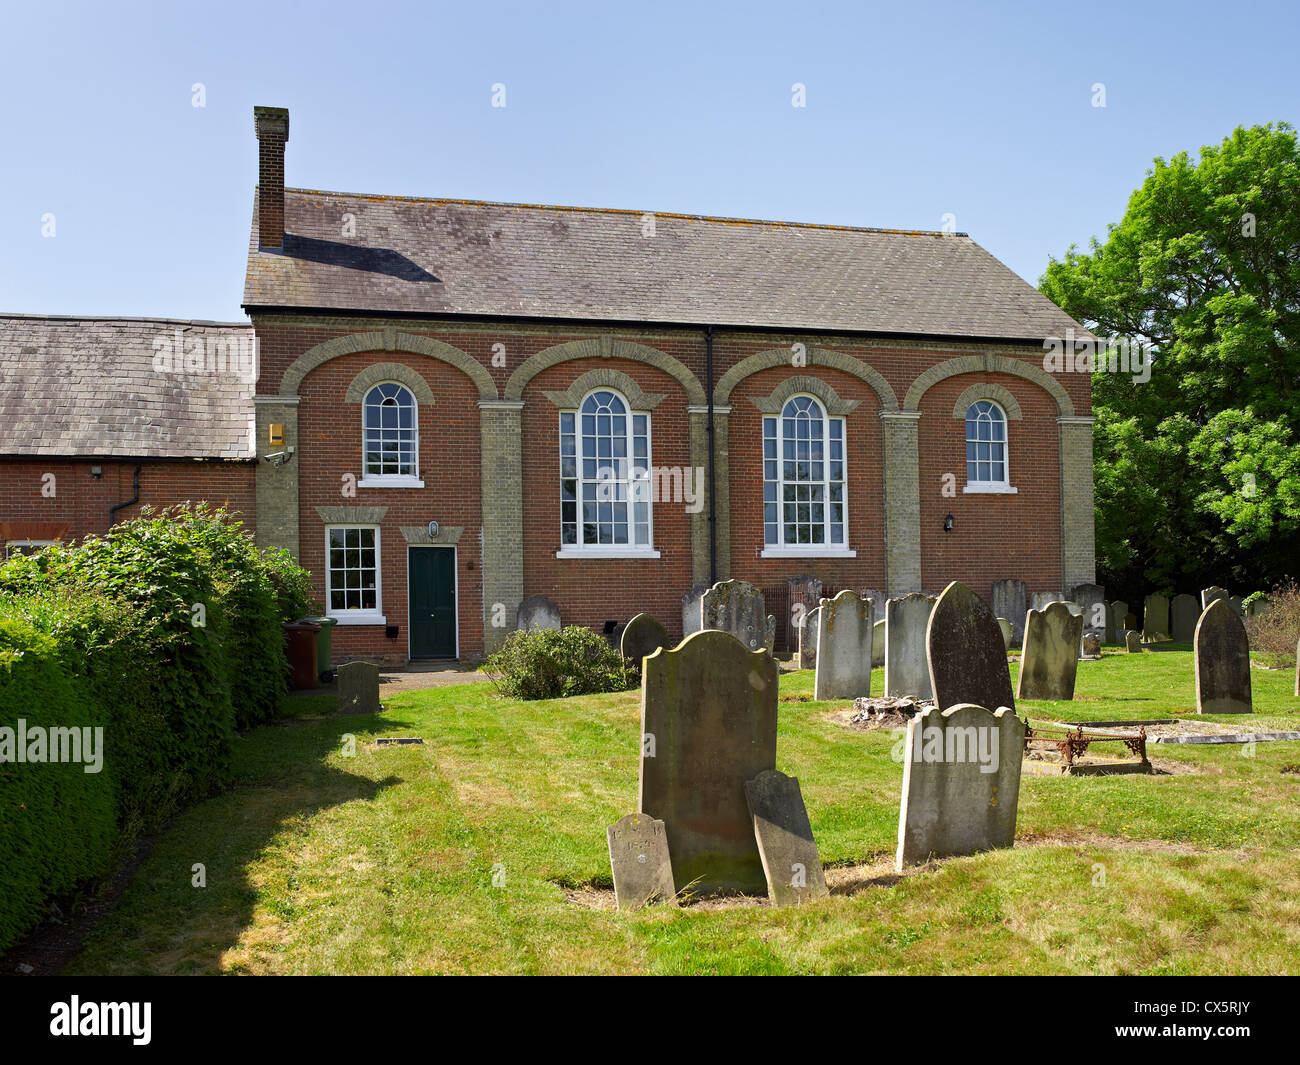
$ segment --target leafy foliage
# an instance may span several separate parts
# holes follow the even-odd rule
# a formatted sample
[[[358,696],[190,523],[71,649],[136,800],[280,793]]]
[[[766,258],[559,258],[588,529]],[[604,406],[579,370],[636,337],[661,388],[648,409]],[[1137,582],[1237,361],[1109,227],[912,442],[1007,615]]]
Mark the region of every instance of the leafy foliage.
[[[1247,605],[1257,599],[1268,599],[1266,612],[1247,615],[1245,623],[1252,651],[1258,652],[1262,660],[1269,665],[1289,667],[1296,665],[1297,647],[1300,642],[1300,586],[1292,579],[1278,585],[1265,595],[1252,595],[1247,601]]]
[[[569,626],[558,630],[545,629],[517,630],[508,635],[502,648],[487,659],[483,668],[502,695],[525,700],[547,699],[625,690],[628,683],[621,654],[601,636],[583,626]]]
[[[1099,372],[1093,376],[1098,559],[1102,580],[1117,593],[1202,587],[1209,583],[1251,586],[1276,582],[1294,562],[1294,544],[1300,528],[1300,153],[1293,128],[1284,123],[1239,129],[1192,160],[1184,151],[1169,161],[1157,158],[1143,185],[1131,196],[1125,216],[1084,254],[1072,246],[1061,261],[1053,259],[1039,285],[1043,292],[1096,333],[1156,344],[1150,381]]]

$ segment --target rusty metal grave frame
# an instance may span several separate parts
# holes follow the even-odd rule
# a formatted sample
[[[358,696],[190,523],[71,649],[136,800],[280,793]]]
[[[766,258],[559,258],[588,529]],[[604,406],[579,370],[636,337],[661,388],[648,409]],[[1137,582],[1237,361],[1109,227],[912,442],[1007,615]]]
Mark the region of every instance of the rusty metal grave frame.
[[[1143,726],[1134,734],[1111,734],[1085,733],[1081,724],[1075,730],[1046,727],[1032,727],[1026,717],[1024,721],[1025,729],[1024,750],[1027,755],[1033,743],[1055,747],[1068,767],[1073,767],[1077,759],[1083,756],[1092,743],[1121,742],[1134,755],[1139,758],[1142,765],[1149,765],[1146,749],[1147,734]]]

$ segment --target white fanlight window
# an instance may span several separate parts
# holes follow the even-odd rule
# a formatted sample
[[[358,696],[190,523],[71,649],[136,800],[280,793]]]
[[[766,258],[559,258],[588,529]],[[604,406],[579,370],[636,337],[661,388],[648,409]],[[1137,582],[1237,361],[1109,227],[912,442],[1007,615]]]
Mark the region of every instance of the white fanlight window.
[[[653,547],[650,414],[631,410],[626,398],[612,389],[598,389],[585,396],[578,410],[560,412],[561,535],[560,557],[582,554],[614,556],[639,555],[658,556]]]
[[[968,491],[1010,490],[1009,471],[1007,457],[1007,418],[1004,410],[992,400],[978,400],[969,406],[966,415],[966,466]]]
[[[408,388],[396,382],[385,382],[373,386],[366,394],[363,405],[363,485],[418,485],[418,413],[416,401]]]
[[[780,415],[763,418],[764,516],[764,554],[850,554],[847,544],[847,516],[845,441],[845,418],[828,416],[821,402],[813,396],[797,395],[785,402]]]

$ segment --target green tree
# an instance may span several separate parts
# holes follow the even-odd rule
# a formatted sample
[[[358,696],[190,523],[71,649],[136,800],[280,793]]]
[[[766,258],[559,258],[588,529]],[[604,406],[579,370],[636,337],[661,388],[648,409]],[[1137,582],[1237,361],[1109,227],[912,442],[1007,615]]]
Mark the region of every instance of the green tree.
[[[1149,381],[1099,370],[1093,377],[1098,560],[1101,579],[1114,591],[1134,595],[1159,588],[1187,590],[1213,581],[1246,591],[1271,586],[1300,563],[1300,152],[1290,124],[1238,128],[1220,144],[1202,147],[1198,161],[1183,151],[1167,162],[1158,157],[1119,223],[1109,226],[1104,243],[1094,238],[1086,254],[1072,246],[1061,261],[1053,258],[1040,282],[1040,290],[1096,334],[1155,345]]]

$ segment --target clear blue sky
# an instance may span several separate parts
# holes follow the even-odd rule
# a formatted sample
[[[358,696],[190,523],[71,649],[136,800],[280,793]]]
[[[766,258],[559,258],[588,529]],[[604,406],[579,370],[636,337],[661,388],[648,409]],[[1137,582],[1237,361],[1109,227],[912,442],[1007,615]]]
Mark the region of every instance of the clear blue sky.
[[[802,3],[684,4],[273,2],[11,5],[6,9],[0,83],[4,153],[0,169],[0,312],[143,315],[238,320],[256,164],[254,104],[289,107],[288,185],[344,191],[595,206],[902,228],[941,229],[944,214],[1032,283],[1072,243],[1084,244],[1118,218],[1153,158],[1217,141],[1238,125],[1300,119],[1300,7],[1295,3]],[[791,107],[791,85],[806,85],[806,108]],[[491,107],[492,85],[506,85],[506,108]],[[1091,107],[1095,82],[1106,84],[1106,108]],[[55,214],[56,237],[41,237],[45,213]],[[205,86],[206,107],[192,107],[193,84]]]

